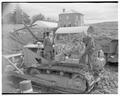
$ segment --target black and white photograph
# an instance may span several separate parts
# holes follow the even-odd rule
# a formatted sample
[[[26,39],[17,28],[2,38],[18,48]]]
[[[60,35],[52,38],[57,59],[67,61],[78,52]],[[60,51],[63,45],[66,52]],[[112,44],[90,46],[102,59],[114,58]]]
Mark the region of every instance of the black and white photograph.
[[[2,94],[23,94],[21,95],[28,94],[118,94],[118,73],[119,69],[118,62],[118,1],[55,1],[46,1],[48,2],[40,1],[32,1],[28,1],[24,2],[20,1],[15,2],[11,1],[1,1],[1,21],[2,55],[2,77]]]

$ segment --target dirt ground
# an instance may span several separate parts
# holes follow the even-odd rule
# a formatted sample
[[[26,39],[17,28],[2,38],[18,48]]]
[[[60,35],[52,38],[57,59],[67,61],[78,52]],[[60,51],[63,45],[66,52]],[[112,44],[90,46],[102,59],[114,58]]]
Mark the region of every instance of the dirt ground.
[[[98,86],[96,86],[95,90],[90,93],[93,94],[117,94],[118,92],[118,66],[117,65],[107,64],[105,67],[105,69],[103,77],[101,81],[99,83],[98,81]]]

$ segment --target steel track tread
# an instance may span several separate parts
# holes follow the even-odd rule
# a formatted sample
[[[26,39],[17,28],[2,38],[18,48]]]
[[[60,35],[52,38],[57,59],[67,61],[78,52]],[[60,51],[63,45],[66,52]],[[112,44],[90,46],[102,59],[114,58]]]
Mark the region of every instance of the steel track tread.
[[[64,91],[70,93],[79,93],[80,95],[80,90],[75,89],[67,88],[56,86],[53,84],[53,81],[50,81],[46,80],[46,81],[39,78],[39,79],[36,77],[30,76],[30,75],[15,73],[17,72],[11,72],[13,73],[9,73],[10,75],[18,77],[23,79],[27,79],[32,81],[33,82],[37,83],[38,85],[41,84],[45,86],[59,90],[60,90],[64,92]],[[83,91],[81,94],[84,93]]]

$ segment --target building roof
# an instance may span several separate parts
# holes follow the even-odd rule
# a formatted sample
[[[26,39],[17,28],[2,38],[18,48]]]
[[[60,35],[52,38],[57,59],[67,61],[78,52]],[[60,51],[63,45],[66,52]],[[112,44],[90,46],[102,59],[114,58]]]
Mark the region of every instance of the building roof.
[[[88,32],[93,31],[94,31],[93,27],[89,26],[80,26],[78,27],[59,27],[61,28],[57,29],[56,34],[60,34],[73,33],[82,33],[83,32],[87,34]]]
[[[54,28],[58,27],[58,23],[45,21],[37,21],[33,24],[36,24],[40,27],[47,28]]]
[[[77,13],[81,15],[83,15],[83,14],[76,11],[77,10],[70,9],[72,10],[67,10],[67,11],[60,13],[62,14],[66,14],[73,13]]]

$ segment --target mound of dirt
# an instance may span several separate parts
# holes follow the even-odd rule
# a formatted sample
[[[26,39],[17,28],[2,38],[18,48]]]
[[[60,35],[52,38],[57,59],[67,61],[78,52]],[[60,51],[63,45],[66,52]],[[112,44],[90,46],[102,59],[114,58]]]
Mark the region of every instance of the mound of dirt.
[[[92,93],[91,91],[91,94],[117,94],[118,92],[118,72],[114,72],[109,70],[105,70],[103,76],[102,80],[99,82],[98,83],[98,87],[97,85],[95,89]]]

